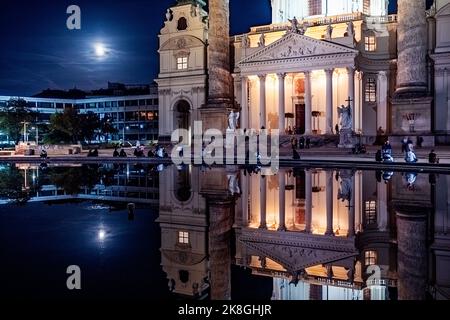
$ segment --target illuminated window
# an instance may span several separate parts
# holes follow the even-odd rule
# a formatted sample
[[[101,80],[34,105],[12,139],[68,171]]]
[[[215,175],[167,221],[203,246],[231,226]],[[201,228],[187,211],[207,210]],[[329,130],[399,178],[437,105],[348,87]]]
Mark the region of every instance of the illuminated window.
[[[188,57],[181,57],[177,58],[177,70],[184,70],[188,69]]]
[[[365,203],[365,210],[366,224],[369,225],[376,224],[377,222],[376,205],[376,201],[368,201],[366,202]]]
[[[365,254],[365,266],[377,265],[377,252],[375,251],[366,251]]]
[[[373,35],[366,35],[365,38],[365,51],[369,52],[373,52],[376,51],[376,36],[372,34]]]
[[[311,16],[318,15],[322,15],[322,0],[310,0],[308,1],[309,15]]]
[[[372,78],[368,78],[366,82],[365,91],[365,102],[374,103],[376,102],[376,80]]]
[[[368,0],[364,0],[363,3],[363,13],[366,15],[370,15],[370,2],[372,1]]]
[[[188,232],[180,231],[178,233],[178,243],[183,244],[189,244],[189,234]]]

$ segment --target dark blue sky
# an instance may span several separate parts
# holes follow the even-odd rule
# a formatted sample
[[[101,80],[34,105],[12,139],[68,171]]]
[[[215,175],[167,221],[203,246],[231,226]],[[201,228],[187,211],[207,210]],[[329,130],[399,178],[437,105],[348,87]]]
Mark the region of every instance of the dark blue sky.
[[[50,0],[44,1],[2,0],[0,15],[0,38],[2,42],[0,49],[0,95],[33,95],[46,88],[61,89],[77,88],[86,89],[105,87],[108,81],[130,83],[151,83],[158,73],[158,57],[156,52],[158,44],[158,34],[163,24],[166,9],[175,3],[175,0]],[[271,23],[270,0],[231,0],[231,22],[232,34],[246,32],[250,26]],[[82,29],[78,31],[69,31],[66,27],[66,8],[73,3],[81,7],[82,19]],[[97,41],[106,45],[108,53],[107,58],[100,60],[95,57],[93,46]]]

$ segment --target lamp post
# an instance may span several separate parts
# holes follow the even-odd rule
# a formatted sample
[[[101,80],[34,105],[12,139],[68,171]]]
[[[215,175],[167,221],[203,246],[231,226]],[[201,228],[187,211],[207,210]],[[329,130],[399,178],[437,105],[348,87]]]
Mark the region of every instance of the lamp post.
[[[26,121],[24,121],[20,123],[24,124],[22,125],[24,126],[23,131],[23,135],[24,143],[27,143],[28,141],[27,129],[27,125],[30,123]]]

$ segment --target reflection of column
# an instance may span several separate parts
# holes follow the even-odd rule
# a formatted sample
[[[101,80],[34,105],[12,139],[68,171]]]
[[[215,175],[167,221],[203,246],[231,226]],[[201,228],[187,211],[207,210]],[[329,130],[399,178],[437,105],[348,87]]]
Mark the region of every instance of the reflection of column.
[[[349,97],[351,101],[350,103],[351,107],[352,121],[352,128],[354,131],[356,127],[355,122],[356,124],[355,109],[355,70],[353,67],[349,67],[348,69],[347,67],[348,77],[348,97]]]
[[[312,174],[310,170],[305,171],[305,193],[306,197],[305,202],[305,219],[306,225],[305,232],[307,233],[311,233],[312,229]]]
[[[397,222],[398,263],[398,296],[399,300],[423,300],[426,298],[427,284],[427,208],[408,208],[402,205],[400,210],[396,210]]]
[[[266,184],[266,180],[264,176],[261,176],[260,179],[260,228],[263,229],[267,229],[266,208],[266,201],[267,195]]]
[[[387,204],[388,198],[387,200],[388,195],[387,184],[383,182],[379,183],[377,183],[377,207],[376,205],[377,213],[377,218],[378,230],[381,231],[385,231],[387,230],[388,222],[388,208]]]
[[[311,73],[312,72],[308,71],[304,73],[305,75],[305,133],[306,135],[310,135],[312,133],[311,129],[312,117],[312,108],[311,79]]]
[[[278,230],[280,231],[284,231],[286,230],[286,226],[285,222],[286,218],[285,219],[286,209],[286,192],[285,183],[286,185],[285,178],[285,172],[280,170],[278,175],[279,179],[279,226]]]
[[[286,74],[284,73],[281,73],[277,74],[279,86],[278,93],[279,91],[279,100],[278,105],[279,111],[278,109],[279,117],[279,126],[280,134],[284,134],[286,126],[285,121],[285,80]]]
[[[209,210],[209,254],[210,280],[210,292],[212,300],[229,300],[231,296],[231,252],[230,248],[231,244],[231,233],[233,222],[233,210],[235,203],[234,198],[223,198],[211,196],[206,196]]]
[[[243,227],[248,227],[249,223],[248,200],[249,202],[249,181],[248,177],[244,175],[244,171],[241,171],[240,182],[241,180],[242,198],[242,221]]]
[[[348,225],[349,223],[348,232],[348,236],[352,238],[355,234],[355,207],[356,203],[355,199],[356,191],[356,184],[355,175],[353,175],[351,179],[352,181],[352,188],[351,199],[349,205],[349,218]]]
[[[249,81],[247,76],[243,76],[241,79],[241,92],[242,90],[241,99],[241,109],[242,107],[241,114],[241,129],[246,129],[249,127],[249,123],[248,94],[248,89]]]
[[[326,134],[332,134],[333,132],[333,74],[334,70],[332,69],[327,69],[326,71],[325,69],[326,77]]]
[[[259,91],[260,93],[259,106],[260,104],[260,128],[264,127],[267,128],[266,125],[266,75],[259,75],[260,85]]]
[[[326,235],[334,235],[333,226],[333,176],[333,172],[331,171],[327,171],[326,174],[326,206],[327,224]]]

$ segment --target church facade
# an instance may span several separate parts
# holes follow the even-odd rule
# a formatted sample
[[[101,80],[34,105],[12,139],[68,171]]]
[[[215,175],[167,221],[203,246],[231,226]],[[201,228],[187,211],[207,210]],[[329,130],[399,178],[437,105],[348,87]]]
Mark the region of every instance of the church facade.
[[[450,19],[450,1],[439,0],[427,11],[420,1],[412,1],[418,5],[399,6],[399,14],[388,14],[388,0],[341,0],[332,2],[323,0],[272,0],[272,24],[252,27],[248,33],[230,37],[231,72],[234,80],[233,92],[236,108],[240,113],[240,129],[280,129],[281,134],[316,135],[331,135],[341,128],[338,107],[350,106],[352,117],[352,131],[364,138],[366,142],[373,142],[381,132],[392,136],[392,140],[400,141],[403,136],[422,136],[427,144],[444,141],[450,129],[449,74],[450,35],[446,32]],[[160,109],[160,140],[168,141],[173,130],[179,128],[193,130],[193,122],[202,120],[201,111],[208,98],[208,13],[203,9],[205,2],[197,0],[181,0],[167,12],[165,25],[160,34],[160,73],[158,78]],[[425,90],[419,95],[398,95],[399,90],[414,88],[416,79]],[[419,17],[414,26],[408,26],[408,17],[414,17],[414,11]],[[415,28],[415,36],[408,32],[407,28]],[[412,41],[417,48],[409,48]]]

